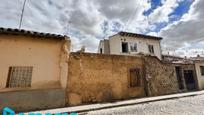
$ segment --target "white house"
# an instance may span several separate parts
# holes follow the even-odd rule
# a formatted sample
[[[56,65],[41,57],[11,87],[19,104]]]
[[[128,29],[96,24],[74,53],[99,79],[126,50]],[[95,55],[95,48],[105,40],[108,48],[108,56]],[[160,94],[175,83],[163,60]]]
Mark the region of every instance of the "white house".
[[[160,60],[161,58],[161,50],[160,41],[163,39],[160,37],[151,36],[139,34],[126,32],[120,32],[114,35],[109,37],[109,39],[105,39],[100,41],[98,49],[98,52],[104,54],[110,54],[127,55],[134,55],[140,53],[147,54],[158,57]]]

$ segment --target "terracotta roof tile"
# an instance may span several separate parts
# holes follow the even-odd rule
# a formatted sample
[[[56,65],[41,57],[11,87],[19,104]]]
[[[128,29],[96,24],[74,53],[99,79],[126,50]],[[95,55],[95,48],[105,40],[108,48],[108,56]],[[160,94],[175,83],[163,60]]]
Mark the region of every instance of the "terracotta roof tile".
[[[0,27],[0,34],[5,34],[18,35],[22,35],[36,37],[44,38],[57,39],[62,39],[60,40],[64,39],[68,39],[69,37],[65,35],[61,35],[48,33],[44,33],[40,32],[32,31],[21,29],[6,28],[4,28]]]

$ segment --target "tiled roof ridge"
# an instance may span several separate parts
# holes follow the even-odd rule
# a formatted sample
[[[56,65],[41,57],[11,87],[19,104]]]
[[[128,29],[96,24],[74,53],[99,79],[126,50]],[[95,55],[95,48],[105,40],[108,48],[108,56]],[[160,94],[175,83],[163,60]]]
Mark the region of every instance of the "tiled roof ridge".
[[[40,37],[50,38],[63,39],[70,38],[68,36],[64,35],[57,34],[47,33],[34,31],[22,29],[10,28],[6,28],[0,27],[0,34],[5,34],[20,35],[26,35]]]

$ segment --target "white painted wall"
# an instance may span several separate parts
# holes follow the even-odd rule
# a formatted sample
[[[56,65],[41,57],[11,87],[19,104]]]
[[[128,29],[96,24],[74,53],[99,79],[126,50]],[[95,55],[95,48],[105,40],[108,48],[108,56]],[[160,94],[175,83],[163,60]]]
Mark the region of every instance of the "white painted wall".
[[[195,63],[196,72],[197,76],[199,89],[202,90],[204,89],[204,76],[201,75],[200,66],[204,66],[204,61],[199,61]]]
[[[154,46],[154,54],[151,55],[157,56],[160,60],[161,58],[161,53],[160,40],[158,40],[143,38],[127,37],[118,35],[114,35],[116,36],[113,36],[109,38],[110,48],[110,54],[127,55],[131,55],[136,54],[141,52],[145,54],[150,54],[148,48],[148,44]],[[126,41],[124,42],[128,42],[129,52],[130,50],[130,43],[137,43],[137,52],[122,53],[122,49],[121,44],[124,40],[125,39]]]

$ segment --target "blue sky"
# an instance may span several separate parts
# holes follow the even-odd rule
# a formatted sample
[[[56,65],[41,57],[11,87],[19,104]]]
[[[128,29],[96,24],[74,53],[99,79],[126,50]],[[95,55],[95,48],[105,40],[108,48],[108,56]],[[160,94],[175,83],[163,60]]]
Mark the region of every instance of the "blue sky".
[[[203,0],[124,0],[62,0],[58,1],[54,0],[42,0],[38,1],[34,0],[27,0],[23,19],[22,28],[35,31],[55,33],[69,35],[72,41],[72,50],[74,51],[79,50],[81,46],[85,46],[88,52],[96,52],[99,41],[107,37],[120,31],[126,31],[163,37],[162,46],[163,53],[171,52],[173,55],[194,56],[197,54],[202,54],[204,47],[203,37],[204,29],[203,30],[204,22],[204,10],[203,6],[204,4]],[[24,0],[1,0],[0,9],[0,27],[18,28],[22,6]]]

